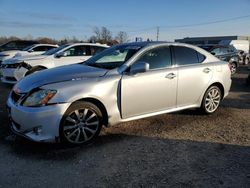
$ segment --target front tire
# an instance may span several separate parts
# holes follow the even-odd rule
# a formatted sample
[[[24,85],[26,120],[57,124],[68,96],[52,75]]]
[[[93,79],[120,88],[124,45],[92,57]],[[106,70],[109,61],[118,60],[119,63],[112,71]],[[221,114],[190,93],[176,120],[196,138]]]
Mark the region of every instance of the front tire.
[[[103,116],[101,110],[94,104],[89,102],[79,101],[80,102],[73,103],[68,109],[65,113],[61,121],[60,126],[60,137],[62,141],[68,143],[76,145],[77,144],[86,144],[90,143],[99,135],[103,122]]]
[[[202,112],[206,114],[211,114],[215,112],[219,106],[220,103],[222,98],[221,91],[217,86],[211,86],[206,92],[203,98],[202,104],[201,107]]]

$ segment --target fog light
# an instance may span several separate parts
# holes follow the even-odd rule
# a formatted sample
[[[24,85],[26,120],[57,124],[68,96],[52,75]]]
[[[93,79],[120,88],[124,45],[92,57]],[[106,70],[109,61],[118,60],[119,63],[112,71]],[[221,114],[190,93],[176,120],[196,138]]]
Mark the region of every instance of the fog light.
[[[33,132],[37,135],[38,135],[42,132],[42,128],[40,127],[35,127],[34,129],[33,127]]]

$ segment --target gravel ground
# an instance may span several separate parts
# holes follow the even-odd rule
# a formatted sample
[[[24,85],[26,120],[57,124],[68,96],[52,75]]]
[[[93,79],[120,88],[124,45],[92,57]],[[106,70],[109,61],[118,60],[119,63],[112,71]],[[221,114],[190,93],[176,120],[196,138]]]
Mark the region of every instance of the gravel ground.
[[[245,87],[245,79],[248,73],[244,66],[233,78],[233,85],[229,96],[223,101],[221,106],[215,114],[207,116],[201,115],[194,110],[188,110],[176,113],[168,114],[122,124],[112,127],[103,129],[101,135],[94,144],[87,146],[70,147],[59,144],[36,144],[20,138],[13,139],[10,134],[5,106],[6,99],[11,87],[0,83],[0,187],[100,187],[237,187],[250,187],[250,87]]]

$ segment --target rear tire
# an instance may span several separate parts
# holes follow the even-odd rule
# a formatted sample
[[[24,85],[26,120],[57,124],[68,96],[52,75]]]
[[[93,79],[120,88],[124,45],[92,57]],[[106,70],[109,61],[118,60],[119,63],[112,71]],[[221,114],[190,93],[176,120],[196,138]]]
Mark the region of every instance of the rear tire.
[[[76,145],[83,144],[88,144],[94,141],[95,139],[99,134],[101,130],[103,122],[103,116],[101,110],[94,104],[90,102],[80,101],[72,104],[67,110],[63,116],[63,117],[60,124],[60,137],[62,142]]]
[[[211,114],[215,112],[218,108],[222,98],[221,94],[221,90],[216,86],[210,86],[205,93],[204,98],[203,96],[202,104],[200,108],[203,113],[207,114]]]

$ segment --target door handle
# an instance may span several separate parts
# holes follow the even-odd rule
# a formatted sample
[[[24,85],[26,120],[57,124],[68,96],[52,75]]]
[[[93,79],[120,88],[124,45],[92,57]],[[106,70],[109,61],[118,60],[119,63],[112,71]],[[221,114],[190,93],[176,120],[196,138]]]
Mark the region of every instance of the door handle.
[[[172,73],[170,73],[166,75],[165,78],[172,79],[176,77],[176,74]]]
[[[204,69],[203,70],[204,73],[208,73],[212,70],[210,68],[206,68]]]

